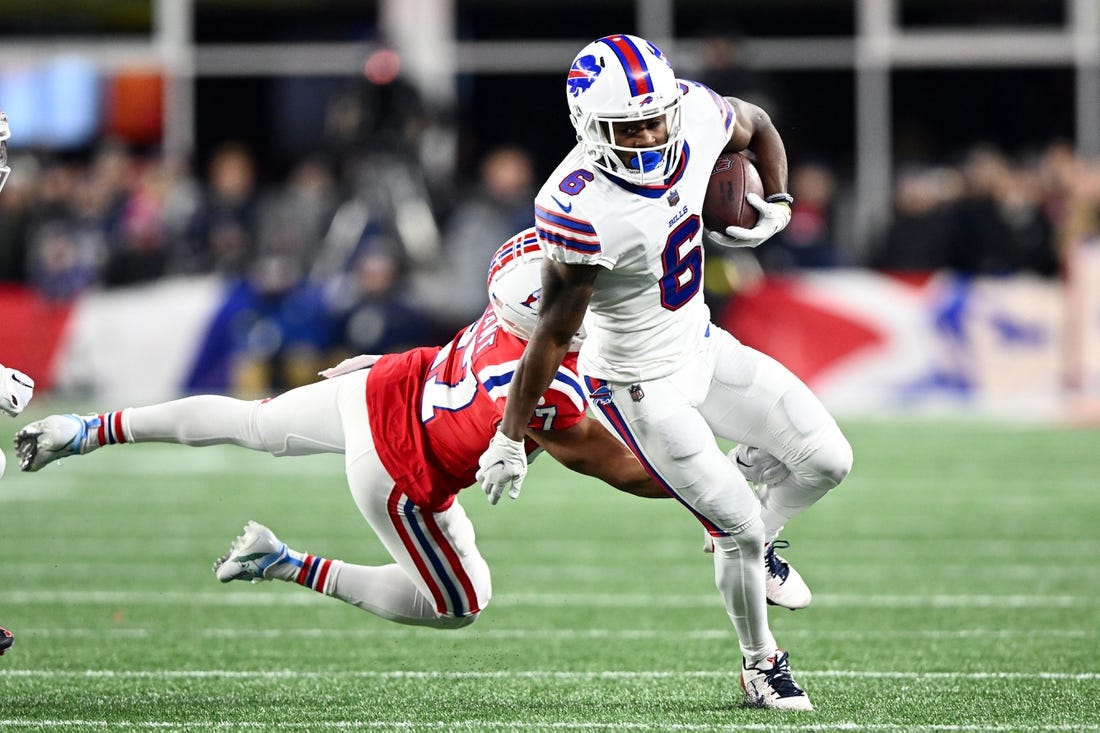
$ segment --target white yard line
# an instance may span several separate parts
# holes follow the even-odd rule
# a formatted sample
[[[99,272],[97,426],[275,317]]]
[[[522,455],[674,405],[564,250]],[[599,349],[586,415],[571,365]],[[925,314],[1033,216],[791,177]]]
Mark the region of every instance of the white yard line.
[[[652,723],[620,721],[608,722],[507,722],[480,720],[443,722],[345,720],[340,721],[290,722],[262,721],[191,721],[187,722],[161,721],[122,722],[117,721],[70,720],[0,719],[0,728],[33,726],[37,729],[63,728],[101,728],[105,730],[197,729],[202,730],[352,730],[376,729],[468,731],[595,730],[664,731],[731,731],[730,723],[698,724]],[[997,733],[1013,731],[1047,733],[1098,731],[1100,726],[1094,725],[929,725],[873,724],[849,722],[827,723],[798,723],[785,716],[781,729],[789,731],[882,731],[890,733],[905,731],[929,731],[947,733]],[[773,731],[777,729],[774,723],[760,724],[737,724],[735,729],[746,731]]]
[[[893,640],[908,639],[925,640],[992,639],[1092,639],[1100,637],[1100,629],[1047,629],[1040,631],[1017,629],[976,629],[817,630],[797,629],[783,631],[783,638],[858,640],[878,639]],[[642,640],[721,640],[730,638],[733,629],[677,630],[673,629],[511,629],[475,628],[450,637],[456,640],[466,639],[543,640],[573,640],[606,639],[619,641]],[[195,631],[198,637],[224,639],[294,638],[307,639],[358,639],[411,637],[433,632],[399,626],[372,626],[368,628],[349,629],[305,628],[256,629],[212,628]],[[178,634],[178,628],[145,627],[107,628],[108,629],[20,626],[20,636],[33,637],[81,639],[126,638],[149,638]]]
[[[369,670],[325,671],[279,670],[61,670],[10,669],[2,674],[6,678],[59,679],[234,679],[285,680],[304,679],[444,680],[487,679],[605,680],[639,680],[681,678],[713,678],[734,677],[739,673],[735,670],[688,670],[608,671],[506,670],[478,671],[461,670],[449,671],[438,670],[418,671],[396,670],[387,671]],[[1089,681],[1100,680],[1100,672],[1072,673],[1030,672],[925,672],[846,670],[798,670],[801,677],[875,679],[899,679],[921,681],[944,680],[1012,680]]]
[[[264,590],[189,593],[177,591],[49,590],[7,591],[0,594],[0,602],[5,606],[39,604],[121,604],[237,606],[297,606],[327,601],[323,596],[298,589],[272,587]],[[897,595],[819,594],[814,597],[814,607],[837,608],[1062,608],[1095,607],[1100,603],[1099,596],[1053,595],[997,595],[977,594]],[[533,606],[548,607],[604,607],[608,608],[669,607],[683,608],[716,607],[720,605],[718,593],[667,595],[596,593],[521,593],[494,597],[491,605],[499,607]]]

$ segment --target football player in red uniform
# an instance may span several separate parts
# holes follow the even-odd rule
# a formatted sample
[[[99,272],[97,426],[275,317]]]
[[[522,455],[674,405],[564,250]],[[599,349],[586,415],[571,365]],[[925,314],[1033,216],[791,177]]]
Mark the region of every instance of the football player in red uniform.
[[[348,483],[358,508],[395,561],[383,566],[356,565],[289,548],[266,527],[251,521],[213,568],[220,581],[281,579],[296,582],[398,623],[455,629],[472,623],[491,600],[490,572],[476,545],[473,526],[456,498],[460,490],[475,483],[478,458],[497,428],[516,365],[535,322],[541,291],[540,266],[543,259],[532,228],[506,242],[492,258],[488,280],[490,304],[482,316],[443,347],[419,348],[397,354],[355,357],[321,374],[328,378],[263,401],[245,401],[217,395],[196,396],[159,404],[87,416],[53,415],[24,427],[15,438],[23,470],[36,471],[57,458],[84,454],[106,445],[139,442],[169,442],[195,446],[233,444],[282,456],[329,452],[344,453]],[[579,335],[535,410],[526,430],[526,453],[542,448],[569,468],[601,479],[620,489],[644,496],[666,496],[622,443],[585,414],[588,395],[576,368]]]

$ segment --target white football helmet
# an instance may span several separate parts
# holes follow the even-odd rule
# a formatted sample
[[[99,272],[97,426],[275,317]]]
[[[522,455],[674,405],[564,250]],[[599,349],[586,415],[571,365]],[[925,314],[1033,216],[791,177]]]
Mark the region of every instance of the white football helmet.
[[[530,340],[537,322],[542,290],[541,267],[545,257],[538,244],[535,228],[528,228],[503,244],[491,258],[487,283],[490,305],[505,331],[525,341]],[[583,328],[575,336],[570,346],[570,352],[579,350],[584,338]]]
[[[10,137],[10,129],[7,117],[3,111],[0,111],[0,190],[2,190],[10,173],[10,169],[7,164],[8,160],[8,154],[7,141]]]
[[[642,185],[662,182],[675,171],[681,157],[683,136],[681,121],[681,87],[667,58],[656,46],[639,37],[619,34],[601,38],[582,49],[573,62],[567,77],[567,98],[571,121],[577,133],[577,138],[596,167],[632,183]],[[669,138],[663,145],[647,148],[630,148],[615,145],[612,125],[616,122],[649,120],[664,115]],[[618,152],[630,154],[625,164]]]

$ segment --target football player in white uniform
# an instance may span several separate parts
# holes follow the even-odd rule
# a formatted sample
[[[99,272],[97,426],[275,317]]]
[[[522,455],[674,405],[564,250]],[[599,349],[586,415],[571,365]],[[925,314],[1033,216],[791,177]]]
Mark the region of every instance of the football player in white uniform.
[[[797,597],[784,605],[797,608],[809,602],[809,591],[773,549],[781,527],[845,478],[851,468],[852,450],[835,422],[811,391],[786,368],[712,324],[702,295],[703,245],[702,205],[714,160],[723,152],[749,150],[760,172],[766,196],[748,198],[760,214],[757,226],[706,233],[721,245],[756,247],[786,226],[790,218],[785,147],[769,116],[759,107],[676,78],[666,57],[653,44],[631,35],[612,35],[588,44],[576,57],[567,75],[566,96],[578,143],[546,181],[535,199],[538,239],[546,254],[539,321],[517,368],[500,428],[480,460],[479,482],[493,504],[506,492],[516,499],[527,467],[522,440],[525,426],[583,320],[588,334],[579,363],[599,419],[625,442],[655,479],[702,522],[713,541],[716,583],[737,634],[742,652],[741,681],[747,704],[782,709],[812,709],[808,697],[792,677],[786,652],[779,649],[766,619],[766,584],[788,585]],[[716,435],[740,444],[733,457],[743,471],[736,471],[717,445]],[[745,478],[767,487],[754,493]]]
[[[33,380],[21,371],[6,367],[0,364],[0,410],[12,417],[18,416],[22,412],[33,396],[34,384]],[[7,142],[10,137],[10,127],[5,113],[0,110],[0,190],[1,192],[11,171],[7,163],[8,153]],[[4,654],[14,643],[12,632],[0,626],[0,655]],[[6,456],[0,450],[0,477],[5,472]]]

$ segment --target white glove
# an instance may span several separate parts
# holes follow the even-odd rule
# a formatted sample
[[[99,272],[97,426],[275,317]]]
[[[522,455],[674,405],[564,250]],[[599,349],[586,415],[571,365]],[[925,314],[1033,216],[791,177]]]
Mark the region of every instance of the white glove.
[[[13,417],[18,416],[23,410],[32,398],[35,384],[31,378],[20,371],[0,365],[0,410]]]
[[[757,247],[787,226],[791,218],[791,210],[789,201],[768,202],[755,193],[747,193],[746,200],[760,213],[756,226],[751,229],[731,226],[726,228],[724,233],[716,231],[708,230],[706,235],[711,242],[720,246],[735,248],[740,247]]]
[[[512,440],[498,430],[479,460],[480,468],[474,476],[481,484],[490,504],[495,505],[507,488],[509,497],[513,499],[518,498],[523,480],[527,471],[528,464],[524,442]]]
[[[370,355],[364,354],[347,358],[334,366],[318,372],[319,376],[329,379],[373,366],[383,355]]]

